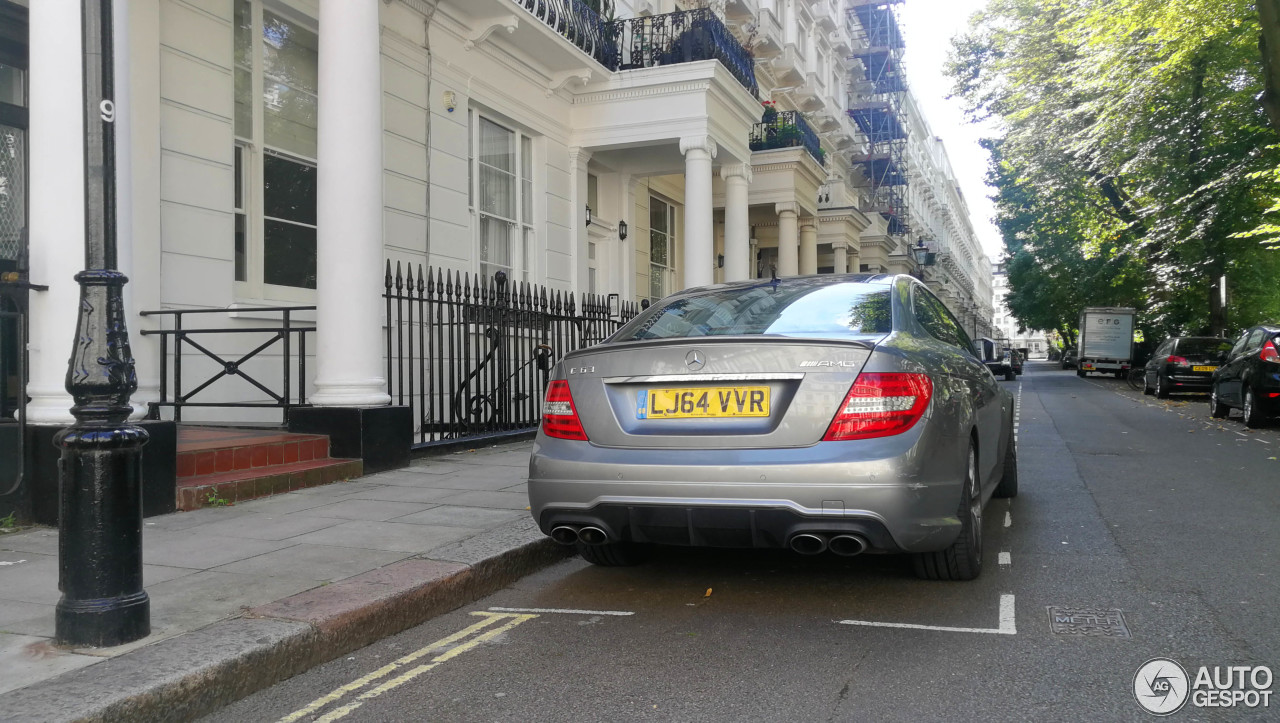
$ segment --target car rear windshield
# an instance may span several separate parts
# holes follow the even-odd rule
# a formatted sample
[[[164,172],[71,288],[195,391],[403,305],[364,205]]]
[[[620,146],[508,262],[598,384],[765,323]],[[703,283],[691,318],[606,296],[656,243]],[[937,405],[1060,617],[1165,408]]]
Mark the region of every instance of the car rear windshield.
[[[763,282],[757,286],[725,288],[665,299],[639,315],[620,330],[610,341],[624,341],[711,336],[764,335],[815,338],[856,338],[889,333],[892,329],[890,289],[884,285],[857,283],[822,284],[795,282],[778,284]]]
[[[1176,347],[1176,353],[1182,355],[1195,355],[1214,356],[1223,351],[1229,350],[1232,346],[1232,341],[1223,339],[1203,338],[1185,338],[1178,341]]]

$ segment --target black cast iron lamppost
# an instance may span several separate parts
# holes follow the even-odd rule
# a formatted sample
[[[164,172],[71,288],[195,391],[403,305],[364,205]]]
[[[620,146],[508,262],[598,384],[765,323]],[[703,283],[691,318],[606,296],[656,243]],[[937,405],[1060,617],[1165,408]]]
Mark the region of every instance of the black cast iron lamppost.
[[[74,425],[56,435],[60,447],[59,586],[63,594],[55,609],[55,637],[59,643],[105,647],[123,644],[145,637],[150,632],[148,596],[142,585],[142,557],[141,450],[149,438],[145,430],[128,424],[129,398],[137,384],[126,326],[122,291],[127,279],[116,268],[115,118],[113,74],[112,0],[83,0],[85,163],[85,270],[75,276],[80,286],[80,310],[65,386],[74,399]]]

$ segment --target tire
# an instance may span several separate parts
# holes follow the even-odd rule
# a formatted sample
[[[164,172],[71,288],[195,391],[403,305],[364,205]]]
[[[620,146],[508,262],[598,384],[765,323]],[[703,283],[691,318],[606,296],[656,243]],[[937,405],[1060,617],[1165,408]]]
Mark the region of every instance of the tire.
[[[1126,376],[1126,372],[1125,373],[1123,370],[1114,372],[1114,377],[1119,380],[1124,380]]]
[[[1217,385],[1215,383],[1211,388],[1209,403],[1211,417],[1217,419],[1224,419],[1228,417],[1230,413],[1230,407],[1220,402],[1218,395]]]
[[[934,552],[916,553],[913,557],[913,567],[918,578],[930,580],[965,581],[976,579],[981,574],[982,556],[982,502],[977,480],[977,453],[975,443],[971,440],[968,453],[965,484],[963,485],[958,514],[961,521],[961,528],[956,540],[946,549]]]
[[[994,490],[993,497],[998,498],[1013,498],[1017,496],[1018,490],[1018,472],[1016,443],[1011,432],[1005,456],[1001,481]]]
[[[1155,396],[1160,399],[1169,399],[1170,393],[1163,381],[1163,377],[1158,373],[1157,374],[1155,389]]]
[[[1263,427],[1265,423],[1265,418],[1252,390],[1249,386],[1245,386],[1243,392],[1243,413],[1245,426],[1251,429],[1257,429]]]
[[[584,543],[578,542],[576,548],[579,555],[585,560],[593,565],[609,567],[627,567],[637,565],[644,561],[643,550],[633,543],[623,542],[615,542],[598,545],[588,545]]]
[[[1082,370],[1078,369],[1076,371],[1076,375],[1081,378],[1085,378],[1086,376],[1086,372]]]
[[[1005,371],[1004,376],[1005,381],[1016,381],[1016,375],[1012,369]]]

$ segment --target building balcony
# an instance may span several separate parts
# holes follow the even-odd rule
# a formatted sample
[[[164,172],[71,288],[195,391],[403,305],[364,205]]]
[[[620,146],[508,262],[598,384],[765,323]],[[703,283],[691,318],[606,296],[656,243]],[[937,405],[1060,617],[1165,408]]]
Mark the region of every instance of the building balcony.
[[[799,105],[807,112],[817,111],[825,107],[827,103],[828,94],[825,82],[817,73],[810,72],[805,75],[803,83],[796,89],[795,96]]]
[[[609,68],[614,68],[616,52],[615,45],[608,36],[608,26],[599,15],[581,0],[512,0],[589,56]]]
[[[804,82],[807,64],[794,43],[787,43],[779,54],[770,61],[770,67],[779,86],[788,87],[797,87]]]
[[[607,23],[605,31],[615,52],[612,64],[604,63],[616,70],[647,68],[706,60],[718,60],[743,87],[758,97],[758,87],[754,72],[754,61],[751,53],[742,46],[718,17],[710,9],[697,9],[654,16],[631,18]],[[540,0],[522,0],[527,3]]]
[[[775,58],[781,54],[785,46],[783,28],[775,10],[768,7],[761,7],[755,17],[755,24],[757,28],[757,35],[755,43],[752,49],[756,57],[762,59],[770,59]]]
[[[825,166],[825,153],[822,149],[820,139],[803,115],[796,111],[778,111],[766,110],[764,119],[753,127],[748,147],[753,151],[771,150],[780,148],[803,147],[821,165]]]
[[[829,31],[835,31],[841,25],[840,20],[840,12],[836,3],[831,0],[817,0],[812,9],[812,14],[817,25],[824,30]]]

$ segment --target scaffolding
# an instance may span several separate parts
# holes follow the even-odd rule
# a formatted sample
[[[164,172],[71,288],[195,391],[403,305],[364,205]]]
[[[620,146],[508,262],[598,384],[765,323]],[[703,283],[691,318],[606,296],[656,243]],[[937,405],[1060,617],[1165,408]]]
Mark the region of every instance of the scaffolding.
[[[852,162],[861,172],[865,180],[863,187],[869,190],[870,210],[879,213],[886,219],[889,235],[907,237],[910,233],[907,203],[909,197],[908,142],[909,130],[905,122],[904,105],[906,101],[907,85],[902,59],[905,48],[897,8],[904,0],[852,0],[848,11],[851,24],[856,26],[861,49],[852,56],[863,66],[864,78],[851,84],[852,103],[848,113],[868,140],[867,152],[854,154]]]

